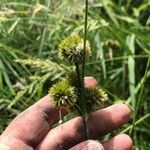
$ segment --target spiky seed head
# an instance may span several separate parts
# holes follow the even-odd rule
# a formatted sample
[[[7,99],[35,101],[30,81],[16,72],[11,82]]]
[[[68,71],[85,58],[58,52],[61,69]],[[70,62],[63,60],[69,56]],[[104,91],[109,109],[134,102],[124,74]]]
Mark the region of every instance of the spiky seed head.
[[[75,97],[77,97],[75,92],[75,88],[69,84],[68,80],[65,79],[55,84],[50,88],[49,93],[53,98],[55,102],[56,106],[60,106],[68,108],[74,105],[76,101],[77,98]]]
[[[88,87],[90,88],[85,88],[85,98],[88,112],[96,110],[98,108],[99,108],[103,107],[103,103],[108,100],[107,94],[99,87]]]
[[[79,36],[74,34],[75,35],[71,35],[64,39],[59,46],[59,51],[58,55],[60,59],[65,59],[71,62],[76,63],[76,62],[78,63],[82,63],[83,61],[84,44],[84,39]],[[88,41],[86,41],[85,57],[86,59],[90,57],[91,56],[91,52],[90,45]]]

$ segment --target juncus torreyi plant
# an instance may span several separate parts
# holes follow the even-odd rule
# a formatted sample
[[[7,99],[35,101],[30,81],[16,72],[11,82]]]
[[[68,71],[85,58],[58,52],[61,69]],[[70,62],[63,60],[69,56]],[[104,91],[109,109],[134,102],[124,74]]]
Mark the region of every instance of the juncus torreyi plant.
[[[58,106],[64,107],[68,109],[72,112],[78,115],[82,115],[81,90],[81,84],[77,82],[81,82],[81,69],[80,65],[82,64],[83,58],[83,38],[82,38],[78,35],[73,34],[69,36],[62,41],[59,46],[59,51],[58,55],[62,60],[66,60],[75,65],[76,69],[71,72],[69,72],[63,80],[58,82],[51,87],[49,91],[50,94],[53,98],[57,107]],[[103,107],[103,105],[108,99],[107,95],[102,89],[99,85],[95,87],[85,87],[84,91],[85,95],[85,102],[87,109],[88,113],[97,109],[101,107]],[[85,55],[86,61],[92,54],[89,42],[87,40],[87,43],[85,51]],[[80,80],[77,79],[80,78]]]
[[[84,78],[85,62],[92,54],[92,53],[89,41],[87,39],[87,24],[88,4],[88,0],[86,0],[85,15],[84,34],[84,38],[81,37],[77,34],[73,34],[67,37],[60,43],[59,48],[58,57],[63,60],[67,60],[68,61],[74,65],[76,69],[66,75],[66,78],[52,86],[49,91],[50,94],[53,98],[55,102],[56,106],[63,107],[67,108],[68,109],[72,112],[78,115],[81,115],[83,119],[84,127],[84,133],[83,133],[85,138],[88,139],[89,132],[87,124],[88,117],[88,113],[102,106],[103,103],[108,99],[107,95],[99,86],[93,87],[85,87],[84,84]]]

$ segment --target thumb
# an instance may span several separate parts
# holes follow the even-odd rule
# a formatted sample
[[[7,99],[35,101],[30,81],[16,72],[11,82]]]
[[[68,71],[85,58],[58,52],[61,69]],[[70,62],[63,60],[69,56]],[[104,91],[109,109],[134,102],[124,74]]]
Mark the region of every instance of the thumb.
[[[103,148],[102,144],[95,140],[89,140],[82,142],[75,146],[68,150],[104,150],[104,146]]]

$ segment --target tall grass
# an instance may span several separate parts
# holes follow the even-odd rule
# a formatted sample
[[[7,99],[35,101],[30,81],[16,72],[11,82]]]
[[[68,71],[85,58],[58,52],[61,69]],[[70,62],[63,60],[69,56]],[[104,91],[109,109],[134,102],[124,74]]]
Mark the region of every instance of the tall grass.
[[[42,1],[38,0],[32,1],[15,0],[11,1],[7,0],[1,0],[0,5],[0,123],[0,131],[2,132],[8,123],[18,114],[23,110],[31,105],[39,98],[46,94],[51,84],[63,76],[70,68],[61,63],[57,58],[58,46],[61,40],[66,36],[74,32],[78,33],[83,37],[84,25],[84,1],[76,0],[56,0],[58,1],[52,0]],[[133,117],[129,123],[114,133],[124,132],[128,133],[133,128],[131,136],[134,137],[134,149],[149,150],[150,145],[149,140],[150,137],[149,132],[150,114],[149,116],[150,104],[149,98],[150,90],[149,85],[150,69],[148,65],[150,52],[150,13],[149,9],[150,5],[149,0],[135,1],[130,0],[126,1],[106,0],[89,0],[88,25],[87,39],[91,42],[93,52],[93,56],[91,59],[86,65],[85,75],[90,75],[94,76],[102,87],[106,89],[112,102],[115,103],[122,101],[128,104],[133,109]],[[104,138],[111,137],[111,134]]]

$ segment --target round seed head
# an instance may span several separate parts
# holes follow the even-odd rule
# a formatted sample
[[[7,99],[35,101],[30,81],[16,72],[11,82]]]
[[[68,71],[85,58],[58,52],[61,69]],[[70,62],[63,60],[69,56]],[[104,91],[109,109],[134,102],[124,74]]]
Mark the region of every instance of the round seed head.
[[[104,102],[108,100],[107,94],[99,87],[94,87],[94,88],[92,87],[88,87],[90,88],[85,88],[85,96],[87,108],[88,112],[94,111],[98,108],[102,108],[104,104]]]
[[[65,59],[71,62],[76,63],[76,62],[78,63],[82,63],[83,59],[84,45],[84,39],[82,38],[78,35],[71,35],[69,36],[63,40],[59,46],[59,51],[58,55],[60,59]],[[90,57],[91,56],[91,52],[90,45],[88,41],[86,41],[85,56],[86,59]]]
[[[61,106],[69,108],[70,107],[74,105],[76,101],[76,97],[75,88],[69,85],[69,84],[68,80],[63,80],[59,82],[54,85],[50,88],[49,93],[53,98],[56,104],[56,106]]]

